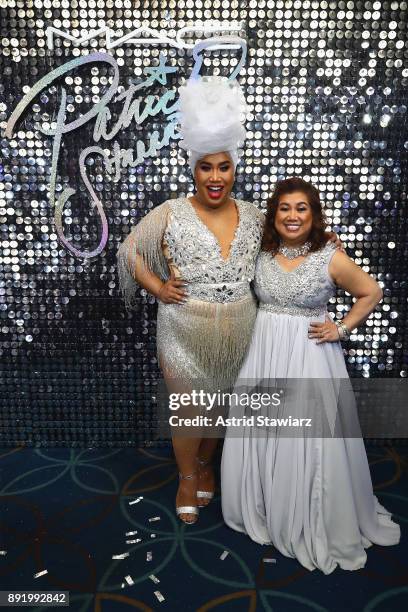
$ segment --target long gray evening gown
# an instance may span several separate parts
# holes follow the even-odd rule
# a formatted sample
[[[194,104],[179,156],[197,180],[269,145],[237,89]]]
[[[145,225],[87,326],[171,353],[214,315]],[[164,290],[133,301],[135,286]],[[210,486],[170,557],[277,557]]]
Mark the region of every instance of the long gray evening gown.
[[[400,529],[374,495],[364,443],[361,437],[298,437],[280,436],[276,431],[262,437],[255,435],[255,427],[244,426],[227,428],[221,467],[222,512],[226,523],[233,529],[245,533],[260,544],[272,544],[285,556],[295,558],[310,571],[318,568],[328,575],[339,565],[343,569],[354,570],[364,567],[367,557],[365,549],[372,544],[393,545],[400,541]],[[307,336],[310,320],[324,321],[327,310],[326,305],[336,290],[328,271],[328,266],[335,249],[329,242],[319,251],[309,254],[295,270],[286,273],[271,254],[262,251],[258,258],[255,275],[255,288],[260,304],[251,343],[239,375],[239,380],[310,379],[326,379],[328,388],[341,379],[349,379],[340,342],[328,342],[318,345]],[[233,403],[230,408],[230,415],[241,414]]]

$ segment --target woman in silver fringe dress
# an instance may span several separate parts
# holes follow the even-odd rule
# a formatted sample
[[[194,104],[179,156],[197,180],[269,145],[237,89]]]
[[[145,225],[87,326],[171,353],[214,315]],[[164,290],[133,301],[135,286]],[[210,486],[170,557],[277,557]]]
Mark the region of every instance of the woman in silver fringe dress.
[[[239,220],[227,256],[223,257],[218,239],[200,217],[193,198],[181,197],[163,203],[150,212],[136,225],[118,250],[119,273],[127,304],[131,308],[137,287],[135,279],[158,298],[157,329],[157,354],[160,367],[167,382],[180,381],[194,388],[194,378],[202,388],[203,381],[216,390],[217,381],[234,381],[237,375],[250,339],[257,312],[257,305],[250,286],[261,241],[263,216],[253,204],[240,200],[234,201]],[[173,445],[182,477],[192,474],[196,484],[196,456],[204,463],[210,460],[217,441],[209,438],[191,443],[189,439],[173,437]],[[195,522],[195,506],[194,491],[185,491],[182,516],[187,515],[186,522]],[[210,481],[198,497],[204,501],[212,497],[214,483]],[[174,293],[174,303],[163,301],[163,289]],[[178,292],[183,281],[187,283],[188,298]],[[203,160],[207,164],[217,155],[207,155]],[[141,272],[140,257],[148,269]]]
[[[189,164],[194,176],[196,192],[192,197],[180,197],[166,201],[149,212],[132,230],[118,250],[118,266],[120,285],[128,309],[134,306],[138,282],[158,298],[157,333],[157,355],[167,386],[171,388],[175,380],[193,390],[195,379],[210,386],[235,380],[250,340],[257,307],[250,286],[261,241],[263,214],[251,203],[230,198],[238,157],[238,145],[245,135],[242,123],[242,94],[237,83],[215,78],[189,83],[180,90],[180,102],[182,147],[189,151]],[[218,439],[196,437],[184,438],[172,433],[174,450],[179,470],[180,481],[176,501],[176,511],[182,522],[193,523],[197,521],[198,508],[207,505],[213,496],[215,482],[210,463]]]

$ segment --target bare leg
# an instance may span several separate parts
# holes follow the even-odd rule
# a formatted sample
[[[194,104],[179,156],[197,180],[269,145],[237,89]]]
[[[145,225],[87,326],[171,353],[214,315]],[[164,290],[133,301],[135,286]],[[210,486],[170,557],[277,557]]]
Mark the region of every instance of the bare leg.
[[[182,477],[193,476],[190,478],[180,478],[176,499],[176,506],[197,506],[197,489],[198,475],[197,456],[201,441],[200,430],[190,430],[174,426],[171,429],[173,448],[179,472]],[[168,392],[171,393],[178,393],[189,392],[189,387],[186,388],[182,381],[169,377],[166,372],[164,376]],[[191,406],[182,406],[177,412],[177,416],[187,418],[194,416],[194,411]],[[192,513],[183,513],[179,515],[182,520],[191,523],[197,521],[197,515]]]
[[[173,436],[173,447],[179,472],[183,476],[194,474],[193,479],[180,479],[176,500],[176,506],[197,506],[197,499],[196,495],[197,491],[197,455],[200,444],[200,438],[188,438]],[[181,519],[188,522],[195,522],[197,516],[190,513],[183,513],[179,515]]]
[[[198,455],[200,459],[207,460],[211,461],[218,445],[218,438],[202,438],[200,443]]]
[[[210,465],[218,444],[218,438],[202,438],[198,451],[198,458],[206,463],[207,465],[199,465],[198,474],[198,480],[197,489],[201,491],[213,492],[215,489],[215,480],[213,467]],[[211,500],[207,498],[199,498],[199,502],[200,506],[205,506],[209,504]]]

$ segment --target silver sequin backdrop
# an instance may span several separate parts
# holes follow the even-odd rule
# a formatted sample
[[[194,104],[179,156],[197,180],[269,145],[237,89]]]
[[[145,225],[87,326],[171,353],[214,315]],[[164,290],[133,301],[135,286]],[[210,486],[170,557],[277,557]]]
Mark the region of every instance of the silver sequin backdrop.
[[[248,56],[239,76],[248,104],[248,136],[234,191],[236,197],[252,200],[262,209],[277,179],[298,174],[319,186],[330,225],[340,235],[350,256],[383,284],[384,300],[346,346],[347,365],[352,377],[407,377],[407,350],[407,89],[408,77],[407,2],[380,1],[180,0],[147,1],[129,0],[0,0],[0,119],[2,132],[20,100],[43,76],[70,61],[99,51],[111,54],[119,68],[119,92],[141,82],[160,61],[160,51],[173,71],[167,73],[165,86],[157,80],[147,92],[158,99],[167,89],[175,90],[192,71],[192,54],[188,49],[124,41],[108,50],[105,33],[79,45],[56,32],[51,50],[46,39],[50,26],[78,38],[99,28],[111,28],[111,39],[124,37],[142,24],[173,39],[182,28],[218,22],[239,23],[248,44]],[[50,200],[52,139],[38,128],[55,122],[64,87],[68,122],[89,111],[102,97],[112,80],[112,67],[105,64],[86,64],[66,74],[38,95],[20,118],[11,138],[1,135],[0,182],[0,277],[1,383],[0,444],[127,445],[152,443],[154,425],[151,399],[158,373],[155,355],[155,301],[141,289],[139,309],[127,314],[119,297],[115,251],[130,229],[149,209],[172,196],[188,193],[193,187],[186,160],[174,139],[157,154],[134,167],[120,168],[116,175],[107,173],[100,155],[88,155],[85,166],[93,188],[103,206],[107,222],[106,246],[96,257],[77,257],[60,241]],[[76,191],[64,208],[61,221],[65,238],[80,251],[90,251],[100,242],[103,229],[78,170],[82,149],[93,144],[94,120],[62,137],[55,186],[56,197],[68,186]],[[161,113],[119,131],[113,140],[98,143],[112,156],[114,140],[121,149],[136,150],[137,142],[147,142],[153,130],[162,131],[167,118]],[[239,59],[232,51],[204,52],[203,74],[229,74]],[[351,306],[351,298],[340,290],[329,308],[340,317]],[[113,123],[123,110],[123,100],[109,104]]]

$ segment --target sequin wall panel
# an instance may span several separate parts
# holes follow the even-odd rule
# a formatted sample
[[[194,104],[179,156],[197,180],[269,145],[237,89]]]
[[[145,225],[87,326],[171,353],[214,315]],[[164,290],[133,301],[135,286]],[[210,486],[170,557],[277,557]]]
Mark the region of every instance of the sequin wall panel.
[[[141,289],[137,310],[127,313],[118,291],[116,249],[132,227],[150,209],[168,198],[193,191],[190,173],[171,127],[162,97],[175,90],[190,75],[194,64],[189,44],[205,36],[202,31],[182,33],[184,27],[237,22],[248,44],[248,55],[238,77],[248,100],[247,140],[234,191],[236,197],[252,200],[262,209],[277,179],[299,174],[319,185],[330,225],[340,235],[350,255],[384,285],[384,300],[345,346],[350,376],[401,378],[407,375],[407,115],[407,2],[218,1],[58,0],[0,0],[1,53],[0,116],[1,125],[0,208],[1,254],[0,264],[1,368],[1,445],[122,445],[155,444],[153,398],[158,371],[155,350],[155,302]],[[229,75],[239,63],[239,50],[205,50],[201,73]],[[339,319],[351,307],[351,297],[340,291],[330,307]],[[126,126],[123,115],[133,86],[134,119]],[[57,139],[54,128],[58,119],[71,126]],[[166,44],[151,44],[158,31],[169,40]],[[104,101],[108,112],[97,114],[97,105]],[[141,24],[151,29],[129,37]],[[116,96],[105,102],[111,87],[117,88]],[[31,101],[28,92],[42,81]],[[100,52],[91,63],[79,62]],[[186,44],[173,44],[181,37]],[[53,73],[47,84],[41,80]]]

